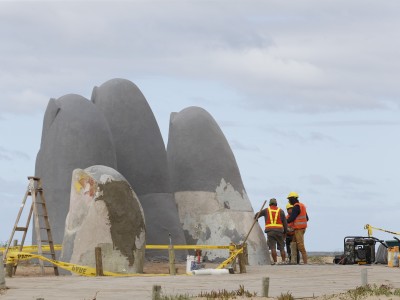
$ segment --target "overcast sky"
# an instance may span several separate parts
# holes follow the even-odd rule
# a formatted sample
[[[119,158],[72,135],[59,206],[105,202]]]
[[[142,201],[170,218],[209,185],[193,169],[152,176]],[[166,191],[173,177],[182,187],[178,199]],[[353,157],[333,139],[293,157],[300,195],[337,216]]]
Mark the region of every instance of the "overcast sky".
[[[0,1],[0,170],[0,242],[8,239],[27,185],[26,176],[34,174],[34,164],[40,142],[43,116],[49,99],[75,93],[90,99],[92,89],[113,78],[128,78],[140,88],[154,111],[166,144],[170,113],[192,105],[203,107],[215,118],[233,149],[246,189],[255,211],[259,209],[265,199],[276,197],[280,206],[285,207],[288,192],[296,191],[308,208],[310,220],[305,238],[306,248],[313,251],[343,251],[343,237],[354,235],[366,235],[365,224],[400,232],[398,201],[399,196],[400,114],[400,1],[267,1],[148,1],[43,1]],[[378,238],[392,239],[392,235],[375,231]]]

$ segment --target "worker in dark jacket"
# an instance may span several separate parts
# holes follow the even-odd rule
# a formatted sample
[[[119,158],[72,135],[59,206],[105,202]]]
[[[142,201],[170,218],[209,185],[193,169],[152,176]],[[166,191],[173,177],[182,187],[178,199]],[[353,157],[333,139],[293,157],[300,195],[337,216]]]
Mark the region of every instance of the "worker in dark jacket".
[[[277,245],[280,251],[282,262],[286,262],[285,243],[285,237],[287,230],[287,223],[284,211],[277,206],[277,200],[273,197],[269,202],[269,207],[261,211],[258,217],[264,216],[265,220],[265,232],[267,235],[267,242],[270,249],[273,260],[272,265],[277,264],[277,250],[276,252]],[[257,213],[254,217],[257,218]]]
[[[293,227],[295,231],[293,241],[296,242],[297,249],[298,249],[302,256],[303,262],[306,265],[308,260],[307,254],[304,243],[304,236],[309,218],[307,212],[306,206],[298,200],[299,196],[296,192],[290,192],[288,196],[289,203],[293,205],[292,212],[290,216],[287,220],[288,224],[293,222]],[[294,257],[294,255],[291,256]]]
[[[297,248],[296,242],[293,241],[294,236],[295,232],[293,226],[293,222],[291,223],[288,222],[288,229],[286,237],[286,247],[288,259],[291,264],[299,264],[300,258],[300,254]],[[286,217],[287,221],[289,219],[292,212],[293,206],[289,202],[286,206],[287,213]]]

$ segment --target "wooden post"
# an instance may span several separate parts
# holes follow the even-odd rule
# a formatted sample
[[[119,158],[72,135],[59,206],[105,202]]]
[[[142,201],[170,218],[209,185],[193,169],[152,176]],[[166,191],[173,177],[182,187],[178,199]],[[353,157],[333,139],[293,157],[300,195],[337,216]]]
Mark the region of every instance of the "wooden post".
[[[172,245],[169,245],[169,249],[168,247],[169,253],[169,271],[170,275],[176,275],[175,262],[175,256],[174,249]]]
[[[245,256],[244,251],[242,252],[238,255],[239,265],[239,269],[240,273],[247,273],[246,269],[245,260]],[[239,246],[242,247],[244,247],[244,245]]]
[[[361,286],[365,287],[366,286],[368,285],[368,281],[367,277],[368,275],[367,271],[369,270],[365,269],[362,269],[361,272]]]
[[[19,240],[15,239],[13,241],[13,246],[15,249],[18,245],[18,241]],[[15,266],[17,265],[13,266],[13,272],[12,270],[14,276],[16,274],[16,270],[17,266]],[[23,251],[22,249],[21,251]]]
[[[153,285],[152,290],[152,300],[160,300],[161,298],[161,286],[157,285]]]
[[[231,257],[235,251],[236,249],[237,251],[237,249],[235,244],[231,242],[230,244],[229,251],[229,257]],[[237,271],[236,257],[232,262],[231,266],[234,273],[235,272]]]
[[[12,255],[8,254],[6,261],[6,275],[7,277],[12,278],[14,269],[14,265],[15,259]]]
[[[5,275],[3,263],[3,254],[4,253],[0,252],[0,263],[1,261],[0,270],[0,289],[2,289],[6,288],[5,279]]]
[[[102,260],[101,247],[95,247],[95,252],[96,270],[96,276],[104,276],[103,269]]]
[[[238,255],[239,263],[239,272],[242,273],[246,273],[247,271],[246,272],[246,267],[244,262],[245,262],[243,253],[241,253]]]
[[[6,265],[6,271],[7,277],[12,278],[13,274],[14,264],[13,262],[7,262]]]
[[[244,263],[245,265],[249,265],[248,258],[248,250],[247,243],[244,243],[243,245],[243,249]]]
[[[262,297],[270,297],[268,296],[269,292],[269,277],[264,277],[262,280]]]

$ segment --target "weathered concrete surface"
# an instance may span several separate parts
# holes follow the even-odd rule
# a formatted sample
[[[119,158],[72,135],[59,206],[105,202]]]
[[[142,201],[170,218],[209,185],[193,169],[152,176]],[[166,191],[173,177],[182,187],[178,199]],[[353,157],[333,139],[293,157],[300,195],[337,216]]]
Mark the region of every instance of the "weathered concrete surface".
[[[115,149],[107,121],[101,111],[87,99],[81,96],[73,94],[68,94],[56,100],[50,98],[44,117],[41,145],[37,157],[35,175],[42,179],[53,237],[55,243],[62,243],[64,234],[65,221],[69,208],[71,181],[71,174],[75,168],[84,168],[94,165],[106,165],[116,169],[116,160]],[[37,240],[33,236],[33,241]]]
[[[237,244],[243,241],[254,221],[254,213],[243,185],[239,170],[233,153],[224,135],[216,122],[208,112],[198,107],[189,107],[178,113],[171,114],[170,127],[167,153],[173,189],[180,217],[188,244],[200,244],[219,245],[233,242]],[[265,237],[259,226],[255,226],[248,239],[249,259],[250,264],[263,264],[270,263]],[[207,252],[208,259],[213,260],[224,259],[224,251],[214,251]]]
[[[75,169],[72,176],[70,209],[67,218],[62,252],[60,260],[80,265],[95,267],[95,247],[102,247],[103,267],[106,271],[122,273],[142,273],[145,247],[145,224],[143,211],[136,195],[125,178],[114,169],[104,166],[92,166],[84,170],[80,169]]]
[[[199,107],[189,107],[177,113],[172,113],[170,120],[170,127],[167,151],[173,191],[206,191],[215,192],[216,188],[221,184],[221,179],[230,184],[237,193],[243,194],[245,190],[235,158],[229,144],[219,126],[212,116],[205,110]]]
[[[102,110],[110,126],[116,149],[118,166],[118,170],[129,182],[137,194],[144,210],[147,225],[147,244],[164,244],[168,242],[168,233],[171,233],[173,244],[186,244],[183,231],[179,221],[178,212],[171,191],[165,146],[157,123],[152,111],[143,95],[136,85],[126,79],[111,79],[100,86],[94,88],[92,95],[92,102]],[[168,252],[162,251],[147,252],[146,256],[166,256]]]
[[[186,240],[182,240],[181,232],[183,234],[182,226],[179,222],[179,218],[175,201],[171,193],[156,193],[154,194],[141,195],[140,200],[145,213],[146,227],[146,238],[147,244],[168,245],[170,242],[170,238],[169,234],[171,233],[171,243],[177,245],[182,245],[186,244]],[[146,257],[150,259],[161,260],[166,260],[168,257],[168,251],[162,250],[146,249]],[[175,250],[175,256],[177,261],[185,261],[188,253],[187,250]],[[175,220],[176,217],[178,221],[170,222],[166,222],[169,220]],[[178,232],[179,236],[175,236]]]
[[[5,270],[3,266],[3,263],[0,267],[0,289],[2,289],[6,288],[5,275]],[[0,261],[2,264],[3,260],[3,253],[0,253]]]
[[[262,278],[269,277],[270,281],[269,296],[275,298],[288,292],[296,299],[307,297],[311,298],[343,292],[361,286],[361,270],[368,269],[368,283],[372,285],[391,285],[396,288],[400,288],[399,273],[399,268],[390,268],[380,265],[363,266],[353,265],[319,265],[273,266],[267,265],[265,266],[248,266],[246,274],[198,276],[173,276],[124,278],[108,277],[85,278],[76,276],[46,277],[31,278],[27,277],[15,277],[7,279],[8,290],[0,298],[6,300],[19,300],[43,298],[47,300],[60,299],[94,299],[100,300],[107,299],[152,299],[152,285],[160,285],[163,294],[172,296],[179,295],[197,295],[201,292],[219,291],[225,289],[229,291],[237,290],[241,284],[251,292],[257,292],[258,296],[262,295]],[[399,299],[395,295],[386,299]],[[267,299],[256,297],[252,299]]]

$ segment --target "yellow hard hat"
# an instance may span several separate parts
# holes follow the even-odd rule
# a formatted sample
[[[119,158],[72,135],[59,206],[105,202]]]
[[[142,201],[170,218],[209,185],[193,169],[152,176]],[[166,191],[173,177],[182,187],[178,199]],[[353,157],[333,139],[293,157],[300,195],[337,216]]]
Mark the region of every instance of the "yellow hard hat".
[[[298,193],[294,192],[290,192],[287,198],[292,198],[290,197],[297,198],[299,197]]]
[[[292,206],[289,202],[286,206],[286,210],[289,210],[287,209],[293,208],[293,204]]]

